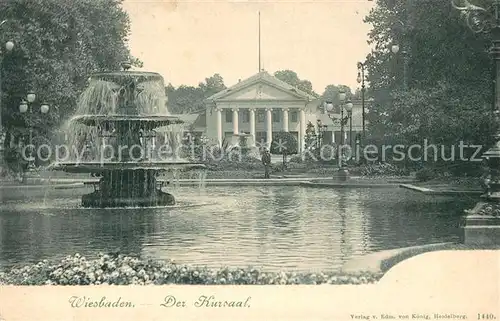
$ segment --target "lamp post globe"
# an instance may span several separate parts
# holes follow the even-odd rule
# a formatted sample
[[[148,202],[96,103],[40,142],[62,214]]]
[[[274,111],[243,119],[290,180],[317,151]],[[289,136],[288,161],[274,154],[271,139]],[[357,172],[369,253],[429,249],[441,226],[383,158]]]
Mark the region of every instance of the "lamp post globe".
[[[14,43],[11,41],[7,41],[5,44],[5,49],[8,51],[12,51],[14,47]]]
[[[351,102],[347,102],[345,105],[345,110],[349,113],[351,112],[353,107],[353,103]]]
[[[27,99],[29,103],[33,103],[34,102],[36,98],[36,94],[35,93],[31,91],[31,93],[30,91],[27,95]]]
[[[393,46],[392,44],[391,51],[395,54],[397,54],[398,53],[400,49],[399,45],[395,44]]]
[[[27,112],[28,108],[28,105],[26,101],[24,100],[22,100],[19,106],[19,110],[22,114],[23,113]]]
[[[43,103],[40,108],[41,108],[41,112],[44,114],[48,112],[49,110],[49,105],[45,103]]]
[[[334,106],[332,102],[326,102],[325,107],[327,112],[332,112],[334,108]]]
[[[357,79],[356,79],[358,83],[361,83],[362,82],[362,78],[359,72],[358,73]]]

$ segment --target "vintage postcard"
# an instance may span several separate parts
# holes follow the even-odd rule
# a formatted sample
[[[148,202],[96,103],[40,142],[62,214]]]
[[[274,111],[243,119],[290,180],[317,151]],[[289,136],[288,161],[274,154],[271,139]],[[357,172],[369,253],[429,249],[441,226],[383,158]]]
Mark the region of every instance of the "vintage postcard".
[[[500,0],[149,0],[2,0],[0,4],[0,321],[109,320],[500,320]]]

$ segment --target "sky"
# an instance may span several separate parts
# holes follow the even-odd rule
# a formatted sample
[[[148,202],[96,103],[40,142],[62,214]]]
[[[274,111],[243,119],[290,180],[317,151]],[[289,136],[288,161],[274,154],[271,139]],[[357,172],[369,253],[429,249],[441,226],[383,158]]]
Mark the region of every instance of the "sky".
[[[129,45],[133,56],[143,61],[144,67],[139,70],[159,72],[164,78],[166,84],[196,86],[207,77],[219,72],[228,87],[257,73],[259,69],[258,30],[258,12],[261,11],[261,67],[272,74],[278,70],[289,69],[295,71],[301,79],[310,80],[315,91],[321,94],[328,84],[346,84],[354,90],[357,86],[357,61],[363,61],[370,50],[367,40],[371,26],[362,21],[376,1],[362,0],[275,0],[271,1],[229,0],[177,0],[125,0],[123,5],[131,20],[131,34],[129,38]]]

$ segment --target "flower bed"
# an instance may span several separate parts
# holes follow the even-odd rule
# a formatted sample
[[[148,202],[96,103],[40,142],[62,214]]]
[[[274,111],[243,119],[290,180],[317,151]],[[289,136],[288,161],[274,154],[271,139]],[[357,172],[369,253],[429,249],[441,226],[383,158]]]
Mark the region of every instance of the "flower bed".
[[[179,265],[172,261],[168,262],[142,259],[137,257],[120,255],[106,255],[100,254],[98,259],[88,260],[76,253],[58,262],[50,262],[45,260],[33,265],[29,265],[22,268],[13,268],[6,272],[0,272],[0,284],[21,285],[97,285],[101,284],[114,285],[138,285],[187,284],[212,285],[225,284],[242,285],[257,284],[261,285],[274,284],[362,284],[375,283],[381,278],[382,274],[365,273],[349,274],[333,272],[329,273],[308,273],[280,272],[264,273],[254,268],[238,269],[223,268],[219,269],[212,269]]]
[[[500,217],[500,205],[498,204],[487,204],[481,208],[477,213],[472,213],[478,215],[487,216]]]

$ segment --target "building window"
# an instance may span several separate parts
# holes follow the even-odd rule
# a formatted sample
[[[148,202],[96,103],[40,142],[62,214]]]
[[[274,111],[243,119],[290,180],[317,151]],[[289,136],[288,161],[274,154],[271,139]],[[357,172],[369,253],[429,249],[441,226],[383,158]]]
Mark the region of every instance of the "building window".
[[[322,137],[322,145],[331,145],[333,144],[332,139],[332,131],[324,131]]]
[[[296,111],[292,111],[290,117],[291,122],[296,122],[294,123],[298,122],[298,112]]]
[[[264,143],[266,143],[266,140],[267,136],[266,132],[256,132],[255,142],[257,146],[259,146]]]
[[[250,118],[249,111],[250,110],[241,110],[240,112],[240,116],[241,118],[243,123],[248,123]]]
[[[279,123],[280,121],[281,110],[273,110],[272,115],[272,119],[273,123]]]
[[[232,110],[226,110],[225,113],[226,123],[232,123],[233,119],[233,114]]]
[[[265,112],[262,110],[258,110],[257,113],[258,122],[260,123],[264,122],[265,116]]]

